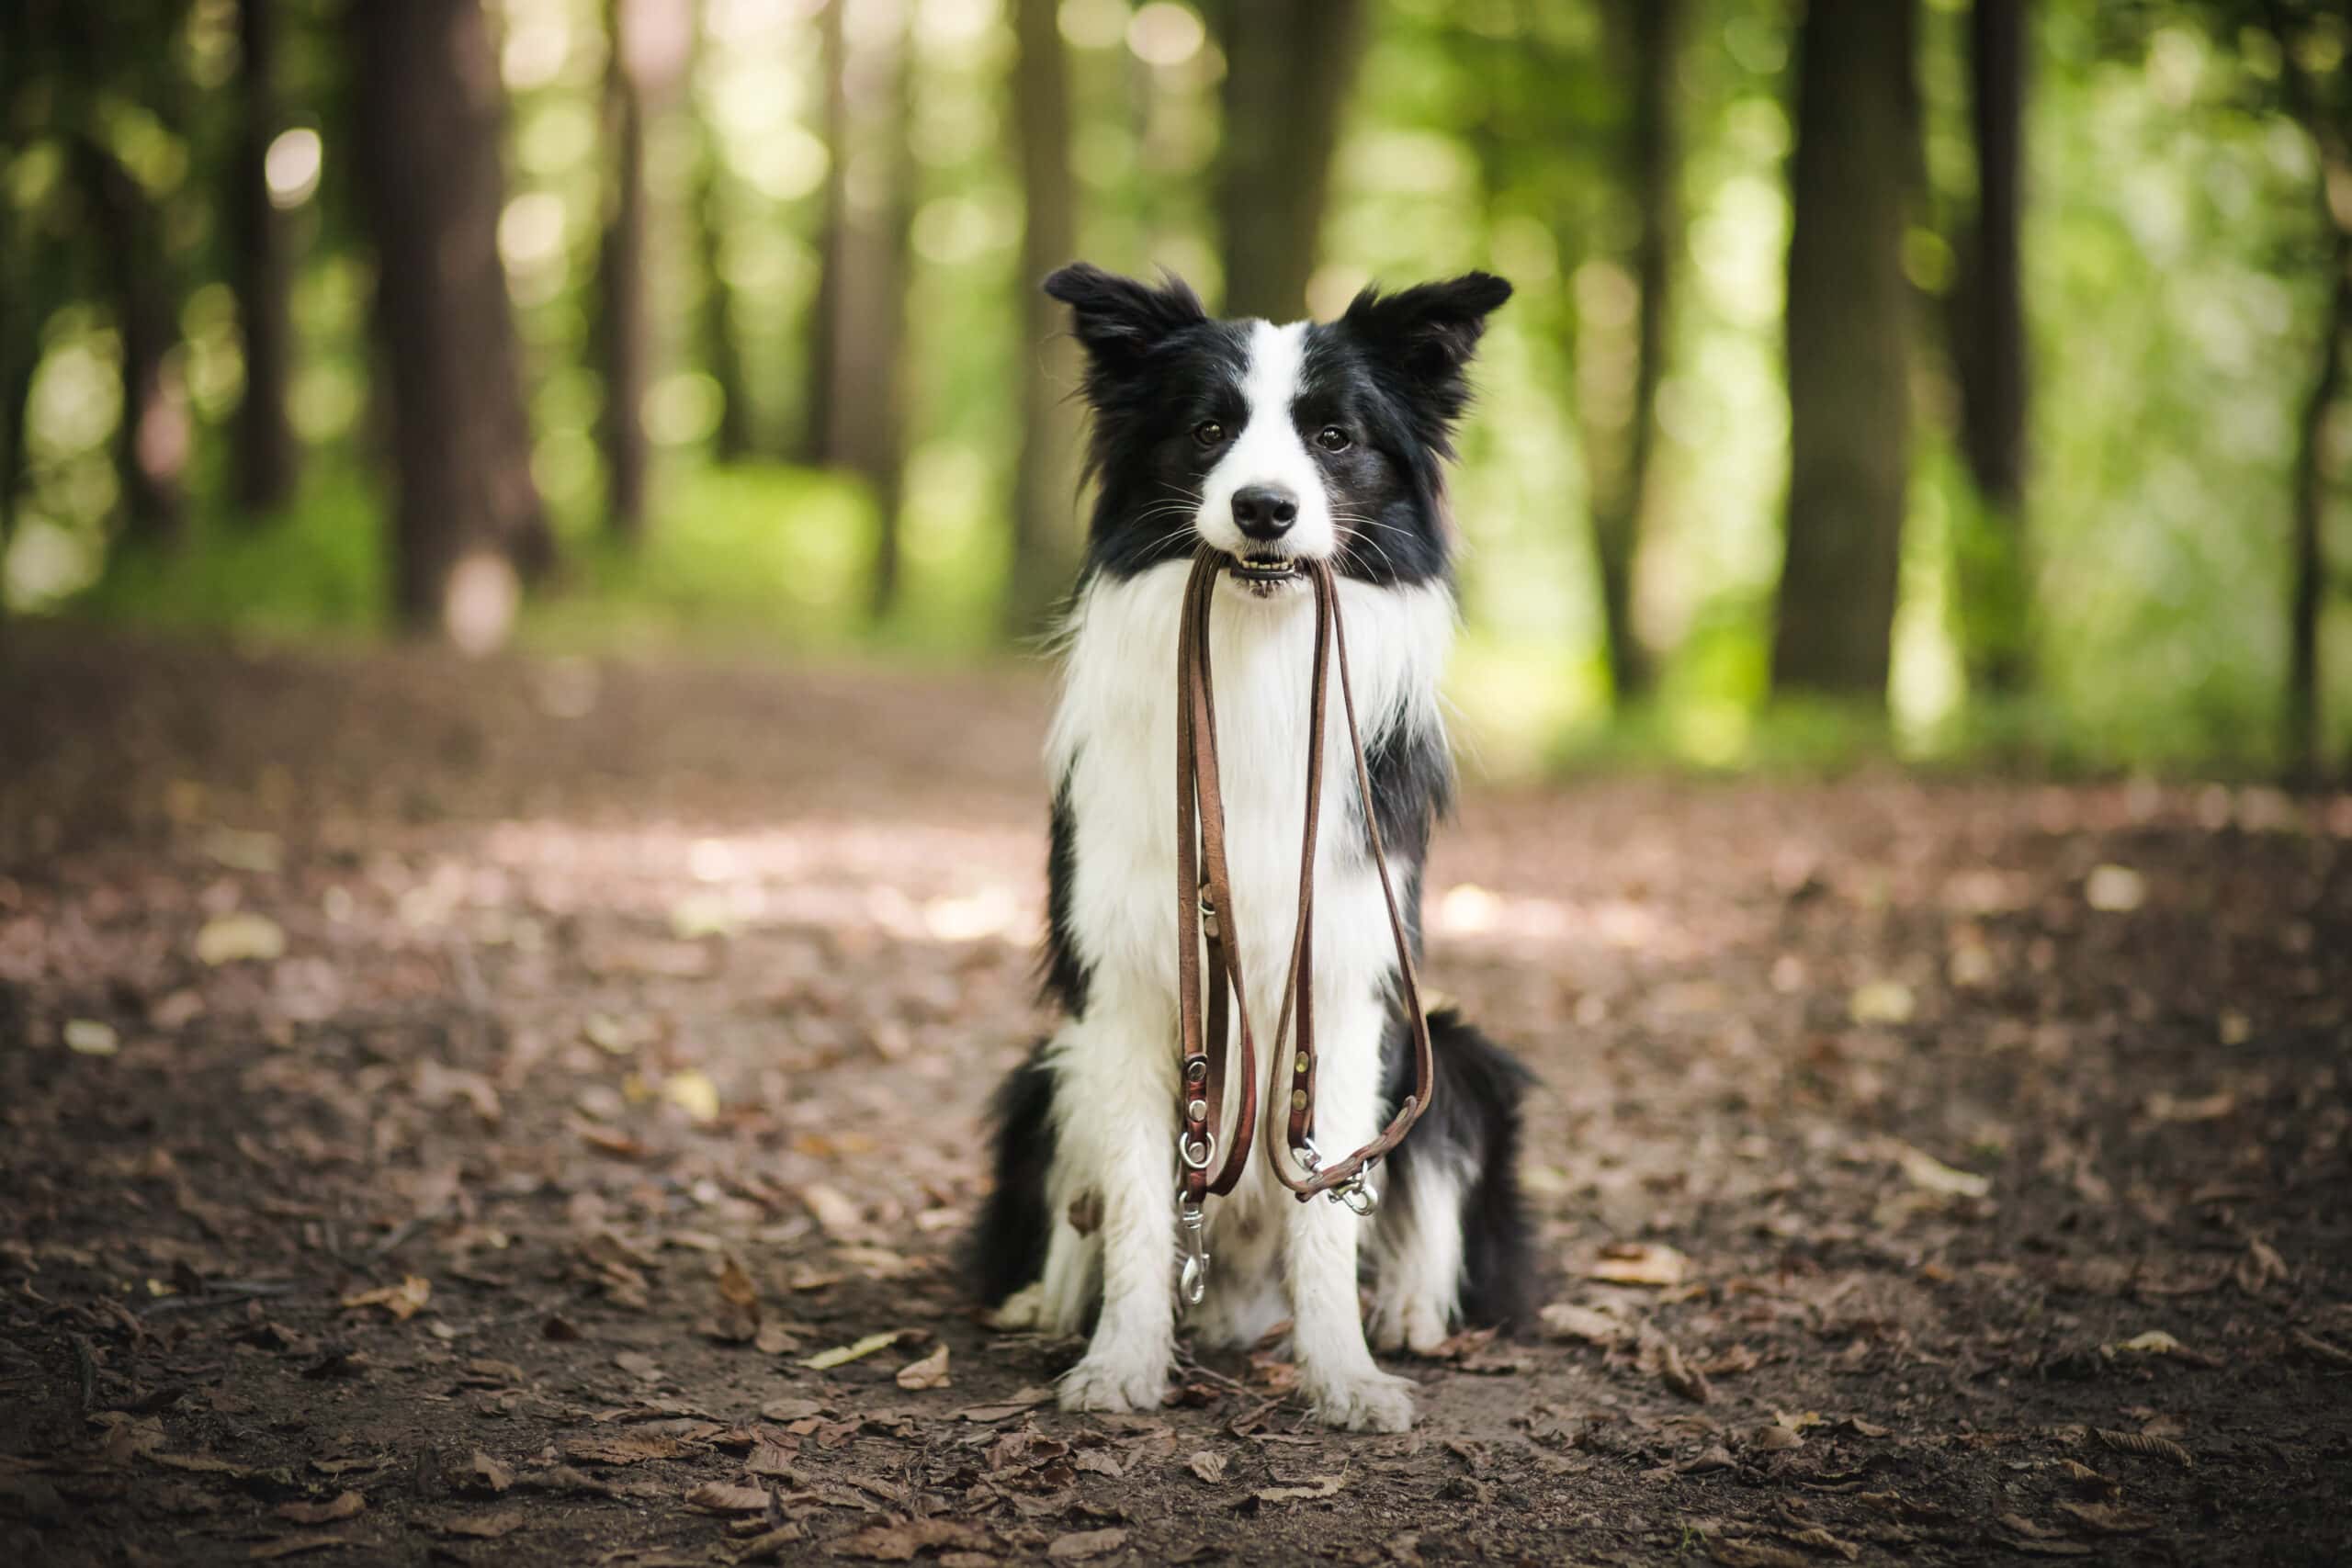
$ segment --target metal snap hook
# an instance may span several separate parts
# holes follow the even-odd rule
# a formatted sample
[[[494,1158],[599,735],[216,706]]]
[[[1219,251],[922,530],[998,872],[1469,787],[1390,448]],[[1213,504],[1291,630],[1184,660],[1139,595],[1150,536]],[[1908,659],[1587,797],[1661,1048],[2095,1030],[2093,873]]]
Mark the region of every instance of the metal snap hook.
[[[1210,1261],[1204,1240],[1204,1214],[1201,1205],[1187,1198],[1179,1198],[1178,1217],[1180,1227],[1180,1267],[1178,1283],[1180,1296],[1187,1307],[1197,1306],[1204,1298]]]

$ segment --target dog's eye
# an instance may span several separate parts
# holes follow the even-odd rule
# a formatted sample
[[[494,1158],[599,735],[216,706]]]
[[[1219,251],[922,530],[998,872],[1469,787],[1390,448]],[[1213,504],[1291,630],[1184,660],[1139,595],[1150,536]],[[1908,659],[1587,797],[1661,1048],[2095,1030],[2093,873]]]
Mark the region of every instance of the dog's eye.
[[[1316,436],[1317,445],[1327,452],[1337,453],[1343,451],[1352,445],[1352,439],[1347,432],[1337,426],[1325,426]]]
[[[1196,442],[1203,446],[1215,446],[1225,439],[1225,428],[1219,422],[1206,421],[1193,427],[1193,435]]]

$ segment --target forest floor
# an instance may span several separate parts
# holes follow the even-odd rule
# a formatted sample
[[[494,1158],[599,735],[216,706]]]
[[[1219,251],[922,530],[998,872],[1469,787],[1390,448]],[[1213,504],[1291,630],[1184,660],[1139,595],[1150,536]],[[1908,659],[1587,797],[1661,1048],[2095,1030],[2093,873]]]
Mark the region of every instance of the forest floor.
[[[15,1563],[191,1563],[277,1559],[635,1565],[786,1562],[1940,1563],[2064,1558],[2170,1563],[2352,1562],[2352,799],[2192,784],[2064,786],[1872,775],[1818,784],[1618,778],[1540,790],[1473,789],[1431,867],[1431,979],[1540,1070],[1527,1168],[1550,1271],[1542,1331],[1397,1366],[1421,1384],[1421,1424],[1408,1436],[1332,1436],[1307,1421],[1280,1348],[1188,1361],[1162,1412],[1124,1419],[1060,1415],[1047,1391],[1076,1347],[986,1327],[953,1266],[980,1186],[984,1092],[1044,1025],[1031,986],[1043,891],[1038,679],[449,659],[420,652],[255,654],[32,628],[0,689],[0,1550]]]

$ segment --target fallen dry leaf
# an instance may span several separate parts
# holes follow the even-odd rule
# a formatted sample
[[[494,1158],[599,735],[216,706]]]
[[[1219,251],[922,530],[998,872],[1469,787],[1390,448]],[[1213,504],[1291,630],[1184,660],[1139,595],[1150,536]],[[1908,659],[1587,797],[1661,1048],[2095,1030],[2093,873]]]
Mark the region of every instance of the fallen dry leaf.
[[[1198,1450],[1190,1455],[1186,1462],[1191,1472],[1202,1481],[1215,1484],[1223,1483],[1227,1478],[1227,1455],[1210,1450]]]
[[[1086,1531],[1068,1532],[1057,1537],[1047,1548],[1047,1557],[1058,1561],[1083,1561],[1105,1555],[1125,1546],[1128,1533],[1123,1529],[1111,1528]]]
[[[1544,1306],[1540,1313],[1544,1328],[1552,1337],[1609,1347],[1622,1343],[1634,1337],[1633,1325],[1605,1312],[1573,1303],[1558,1303]]]
[[[838,1554],[869,1561],[906,1562],[927,1551],[989,1551],[995,1545],[994,1539],[985,1530],[956,1521],[933,1517],[870,1528],[848,1538],[835,1548]]]
[[[2193,1457],[2180,1445],[2164,1438],[2103,1429],[2095,1429],[2095,1436],[2108,1447],[2120,1452],[2166,1459],[2185,1470],[2193,1468]]]
[[[1813,1568],[1813,1560],[1794,1549],[1758,1540],[1733,1540],[1719,1536],[1710,1536],[1706,1543],[1709,1555],[1724,1568]]]
[[[1706,1404],[1712,1401],[1713,1390],[1705,1377],[1689,1365],[1677,1348],[1663,1333],[1645,1325],[1641,1331],[1638,1363],[1643,1371],[1660,1378],[1671,1391],[1694,1403]]]
[[[862,1213],[857,1204],[835,1188],[823,1183],[812,1183],[801,1188],[800,1196],[820,1227],[836,1240],[848,1239],[863,1234],[865,1228]]]
[[[2352,1350],[2347,1350],[2305,1329],[2296,1328],[2290,1331],[2290,1339],[2307,1355],[2327,1364],[2343,1367],[2352,1367]]]
[[[2098,1502],[2077,1502],[2062,1500],[2055,1505],[2059,1511],[2074,1517],[2098,1532],[2110,1534],[2139,1534],[2154,1529],[2159,1521],[2153,1515],[2123,1507],[2120,1505]]]
[[[266,1561],[319,1551],[358,1546],[365,1543],[350,1538],[331,1534],[315,1533],[283,1537],[251,1547],[247,1554],[249,1560]]]
[[[494,1493],[503,1493],[513,1485],[514,1477],[511,1468],[477,1449],[473,1451],[469,1464],[469,1475],[473,1483]]]
[[[1681,1285],[1688,1272],[1689,1259],[1675,1247],[1659,1243],[1620,1243],[1604,1247],[1585,1271],[1588,1277],[1613,1283],[1664,1287]]]
[[[429,1302],[432,1291],[431,1281],[422,1276],[409,1275],[399,1284],[350,1294],[341,1298],[341,1305],[347,1309],[383,1308],[397,1321],[406,1321],[424,1309]]]
[[[688,1068],[670,1075],[662,1081],[662,1095],[664,1100],[684,1111],[691,1120],[698,1124],[707,1124],[718,1120],[721,1110],[720,1096],[714,1081],[699,1069]]]
[[[63,1043],[74,1054],[96,1056],[111,1056],[119,1052],[119,1043],[117,1032],[109,1025],[98,1021],[87,1019],[72,1019],[65,1023],[62,1032]]]
[[[1279,1503],[1322,1498],[1335,1495],[1342,1485],[1342,1477],[1331,1474],[1320,1474],[1309,1478],[1307,1483],[1259,1488],[1250,1495],[1262,1503]]]
[[[820,1415],[828,1407],[824,1402],[803,1397],[792,1396],[772,1400],[761,1405],[760,1414],[764,1419],[781,1423],[798,1421]]]
[[[942,1343],[933,1353],[899,1370],[895,1378],[896,1385],[904,1390],[923,1391],[951,1387],[948,1345]]]
[[[738,1483],[711,1482],[699,1484],[685,1493],[684,1500],[688,1506],[718,1513],[751,1513],[766,1512],[771,1494],[763,1487]]]
[[[2289,1269],[2282,1255],[2259,1238],[2249,1238],[2247,1249],[2233,1266],[2233,1277],[2240,1289],[2248,1295],[2259,1295],[2270,1283],[2285,1281],[2289,1277]]]
[[[786,1547],[795,1546],[805,1539],[805,1531],[798,1524],[786,1524],[778,1528],[764,1531],[732,1547],[726,1553],[728,1560],[737,1563],[777,1561]]]
[[[1023,1387],[1008,1400],[967,1407],[955,1412],[956,1418],[985,1424],[1005,1420],[1052,1402],[1055,1396],[1052,1388],[1038,1385]]]
[[[893,1330],[866,1336],[849,1345],[831,1348],[803,1359],[797,1364],[811,1370],[830,1370],[865,1358],[898,1343],[907,1334],[906,1330]]]
[[[1896,1149],[1897,1161],[1907,1180],[1922,1190],[1941,1195],[1977,1199],[1986,1198],[1992,1189],[1988,1178],[1955,1168],[1908,1145],[1901,1145]]]
[[[487,1540],[499,1540],[524,1527],[528,1518],[521,1509],[508,1509],[456,1517],[441,1522],[440,1529],[446,1534]]]
[[[283,929],[274,920],[259,913],[238,911],[218,916],[207,921],[198,933],[194,949],[198,961],[210,967],[247,960],[273,962],[284,956],[287,943]]]
[[[353,1517],[366,1509],[368,1502],[360,1493],[346,1490],[329,1501],[319,1503],[291,1502],[279,1506],[275,1511],[279,1517],[297,1524],[314,1525],[334,1522]]]
[[[718,1276],[718,1292],[724,1301],[751,1314],[756,1322],[759,1313],[759,1303],[756,1290],[749,1275],[732,1254],[723,1256]]]
[[[610,1435],[588,1434],[568,1438],[560,1445],[566,1457],[590,1463],[620,1466],[653,1460],[673,1458],[684,1451],[682,1444],[672,1438],[653,1433],[628,1432]]]
[[[1880,979],[1865,983],[1853,991],[1849,1003],[1849,1015],[1855,1023],[1862,1025],[1879,1024],[1900,1025],[1910,1021],[1917,1011],[1917,998],[1911,987],[1897,979]]]

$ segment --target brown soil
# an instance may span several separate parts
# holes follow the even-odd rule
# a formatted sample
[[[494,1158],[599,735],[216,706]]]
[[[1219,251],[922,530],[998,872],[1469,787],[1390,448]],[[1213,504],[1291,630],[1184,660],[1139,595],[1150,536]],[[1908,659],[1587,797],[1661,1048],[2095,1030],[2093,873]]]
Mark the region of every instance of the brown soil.
[[[209,1562],[275,1558],[641,1565],[736,1561],[1940,1563],[2035,1557],[2192,1563],[2352,1561],[2352,799],[2192,786],[2048,787],[1877,777],[1811,786],[1618,780],[1532,794],[1474,790],[1433,866],[1433,979],[1540,1068],[1529,1172],[1552,1269],[1546,1334],[1416,1364],[1425,1418],[1406,1438],[1331,1437],[1305,1421],[1276,1353],[1191,1365],[1163,1413],[1119,1421],[1066,1416],[1035,1401],[1075,1348],[985,1329],[950,1264],[977,1191],[982,1094],[1040,1026],[1029,978],[1042,888],[1036,680],[450,660],[419,653],[258,655],[45,632],[28,637],[0,700],[0,1542],[18,1562]],[[876,1335],[884,1347],[826,1371],[804,1363]]]

